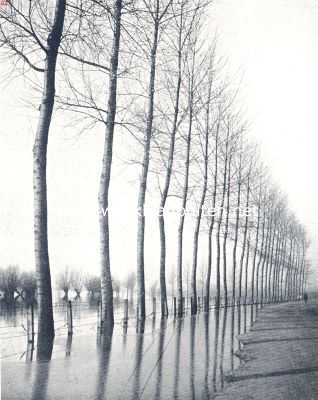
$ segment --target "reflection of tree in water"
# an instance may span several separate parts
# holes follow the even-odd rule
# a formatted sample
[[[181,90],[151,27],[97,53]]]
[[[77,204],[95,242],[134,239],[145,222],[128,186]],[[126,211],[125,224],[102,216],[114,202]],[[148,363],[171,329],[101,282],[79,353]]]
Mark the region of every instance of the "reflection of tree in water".
[[[210,398],[209,381],[209,375],[210,355],[210,336],[209,338],[210,333],[209,331],[210,325],[209,327],[210,321],[210,313],[206,313],[204,314],[204,318],[205,348],[205,368],[204,383],[203,400],[207,400]]]
[[[98,342],[97,346],[98,354],[98,372],[96,386],[96,394],[94,398],[97,400],[105,398],[106,389],[107,385],[107,379],[108,375],[112,344],[113,328],[112,326],[107,326],[109,327],[105,328],[103,334],[98,334]]]
[[[54,338],[50,339],[39,334],[37,344],[37,362],[36,367],[35,378],[33,383],[31,399],[34,400],[45,400],[47,397],[47,389],[49,376],[50,362],[52,354]]]
[[[158,358],[157,368],[157,375],[155,391],[154,400],[158,400],[161,398],[162,376],[162,358],[164,350],[165,338],[166,330],[167,318],[162,317],[160,321],[160,330],[158,346],[158,353],[157,360]]]
[[[214,345],[213,364],[213,372],[212,377],[213,387],[213,391],[216,392],[217,390],[217,375],[218,355],[218,345],[219,333],[219,329],[220,313],[218,308],[217,308],[214,313],[215,319],[215,326],[214,341]]]
[[[231,363],[231,370],[233,373],[234,367],[234,341],[235,323],[235,307],[232,307],[231,310],[231,336],[230,345]]]
[[[227,322],[227,307],[225,307],[224,310],[223,314],[222,331],[221,351],[220,358],[220,369],[221,385],[222,390],[224,386],[224,363],[224,359],[225,339]]]
[[[195,342],[196,322],[197,324],[196,316],[192,316],[191,318],[190,327],[190,383],[191,395],[191,399],[195,399]]]
[[[241,332],[241,306],[240,301],[237,306],[238,318],[238,336]]]
[[[145,320],[143,319],[138,321],[137,322],[136,342],[135,359],[134,382],[132,395],[132,399],[134,400],[139,398],[140,388],[140,381],[141,369],[143,354],[144,340],[144,336]]]
[[[254,323],[254,306],[252,302],[251,306],[250,319],[250,327],[252,327]]]
[[[174,382],[173,399],[178,399],[179,382],[180,378],[180,358],[181,340],[181,336],[183,321],[181,318],[177,320],[176,333],[176,339],[175,360],[175,373]]]

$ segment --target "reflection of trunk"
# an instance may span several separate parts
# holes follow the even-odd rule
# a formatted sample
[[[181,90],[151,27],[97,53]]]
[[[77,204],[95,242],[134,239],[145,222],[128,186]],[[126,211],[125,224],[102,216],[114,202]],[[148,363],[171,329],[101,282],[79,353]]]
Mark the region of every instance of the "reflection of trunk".
[[[231,350],[231,372],[233,372],[234,368],[234,340],[235,322],[235,308],[234,305],[231,309],[231,340],[230,344]]]
[[[207,302],[206,307],[207,311],[209,309],[210,295],[210,283],[211,279],[212,261],[212,237],[215,220],[215,211],[217,191],[218,164],[218,148],[219,126],[218,122],[215,139],[215,151],[214,174],[214,183],[212,199],[212,213],[211,220],[209,225],[208,240],[208,264],[206,284],[205,288],[206,302]],[[219,293],[220,291],[220,283],[221,282],[217,281],[217,287]]]
[[[178,314],[182,313],[182,310],[180,310],[180,305],[182,302],[183,291],[182,288],[182,277],[183,255],[183,235],[185,215],[187,203],[189,184],[190,155],[192,134],[193,114],[193,108],[194,74],[192,70],[192,76],[190,77],[189,100],[189,123],[188,132],[186,140],[186,148],[185,171],[183,188],[182,199],[182,203],[181,212],[178,229],[178,240],[177,273],[177,280],[178,302],[179,307]]]
[[[237,197],[236,212],[235,231],[234,236],[233,257],[233,261],[232,282],[232,292],[233,302],[235,302],[236,294],[236,279],[237,257],[236,259],[238,239],[239,227],[240,208],[241,200],[241,187],[242,165],[242,157],[241,150],[239,155],[238,180],[238,188]]]
[[[213,389],[215,393],[217,390],[217,374],[218,356],[218,352],[219,332],[220,312],[218,308],[216,309],[215,310],[215,324],[214,341],[214,345],[213,364],[213,373],[212,375]]]
[[[144,336],[145,320],[143,319],[136,323],[138,324],[137,325],[135,355],[134,381],[132,394],[132,398],[133,400],[138,399],[141,397],[140,389],[140,385],[141,369],[143,358]]]
[[[110,360],[112,343],[113,330],[113,326],[111,325],[105,328],[103,335],[100,336],[100,341],[98,351],[98,372],[96,386],[96,394],[95,398],[100,399],[107,398],[106,392],[107,384],[107,376],[108,378]]]
[[[241,303],[238,303],[237,309],[238,315],[238,335],[242,334],[241,333]]]
[[[217,249],[216,266],[217,282],[221,281],[220,280],[220,243],[221,228],[223,216],[225,196],[226,190],[227,177],[228,159],[229,134],[230,131],[228,126],[227,131],[226,141],[225,154],[224,164],[223,179],[223,185],[221,202],[220,207],[220,213],[218,221],[216,239]],[[218,287],[218,291],[216,297],[216,306],[218,307],[220,304],[220,292]],[[224,289],[225,297],[226,302],[227,290],[227,286],[225,281]]]
[[[156,2],[156,9],[153,16],[154,20],[154,27],[152,45],[150,59],[149,87],[148,92],[148,105],[146,125],[143,160],[139,186],[138,203],[138,212],[139,210],[137,229],[137,276],[138,298],[138,303],[139,317],[144,319],[146,315],[145,306],[145,288],[144,265],[144,248],[145,226],[144,208],[145,204],[150,155],[150,151],[154,111],[155,89],[157,51],[159,38],[159,26],[160,22],[159,15],[159,2]]]
[[[160,400],[161,398],[162,375],[162,360],[164,349],[165,338],[166,330],[167,319],[165,318],[161,318],[160,325],[160,335],[158,345],[158,353],[157,357],[158,361],[157,368],[157,372],[156,385],[154,397],[155,400]]]
[[[223,314],[222,333],[221,351],[220,356],[220,369],[221,385],[222,390],[224,386],[224,374],[223,370],[224,358],[225,340],[226,331],[227,319],[227,307],[225,307],[224,310]]]
[[[45,399],[47,398],[47,389],[49,377],[50,363],[53,347],[53,338],[46,338],[42,335],[38,337],[37,350],[37,359],[35,379],[32,389],[32,400]]]
[[[195,399],[196,398],[195,393],[195,338],[196,324],[197,322],[196,317],[191,317],[190,326],[190,383],[191,399]]]
[[[161,312],[163,316],[168,315],[168,311],[166,287],[166,276],[165,272],[166,262],[166,242],[164,218],[163,212],[166,202],[170,185],[171,178],[174,159],[175,140],[178,127],[179,104],[181,87],[182,69],[182,26],[183,8],[181,5],[180,26],[178,40],[178,74],[176,90],[176,95],[174,109],[173,127],[170,136],[170,141],[168,159],[165,180],[164,186],[161,195],[159,215],[160,248],[160,280],[161,302]],[[182,313],[182,286],[181,291],[178,295],[178,314]],[[178,271],[182,274],[182,271]]]
[[[102,324],[101,329],[103,330],[106,323],[114,324],[113,303],[113,292],[110,261],[109,236],[109,225],[108,212],[104,213],[108,208],[109,187],[110,185],[112,161],[113,145],[113,140],[115,124],[116,110],[118,61],[119,53],[121,30],[121,22],[122,0],[114,0],[114,21],[113,44],[110,63],[109,84],[109,93],[107,109],[107,118],[104,147],[104,152],[102,164],[102,172],[100,178],[100,183],[98,200],[99,204],[100,244],[101,268],[101,285],[102,311],[101,320]]]
[[[199,205],[198,214],[196,220],[193,242],[193,259],[192,270],[191,285],[193,301],[193,311],[196,315],[197,311],[197,289],[196,285],[197,277],[197,264],[198,244],[199,234],[203,208],[205,200],[207,190],[208,176],[208,159],[209,137],[210,101],[211,91],[211,87],[209,91],[209,96],[207,101],[206,120],[204,151],[204,170],[203,183],[201,197]]]
[[[243,306],[244,318],[244,335],[247,331],[247,317],[246,302]]]
[[[46,179],[48,138],[54,105],[55,91],[56,62],[62,34],[64,22],[66,4],[66,0],[57,0],[52,28],[47,40],[47,45],[44,76],[44,85],[40,108],[40,114],[33,149],[33,177],[34,199],[34,233],[36,274],[38,294],[38,336],[43,336],[49,340],[54,336],[54,327],[52,301],[52,292],[48,248],[47,221],[47,188]]]
[[[210,357],[210,334],[209,330],[210,326],[210,313],[206,313],[204,314],[204,318],[205,348],[205,352],[204,350],[205,356],[205,365],[204,386],[204,392],[205,396],[204,397],[205,399],[209,399],[210,397],[209,382],[210,383],[209,375]]]
[[[181,341],[181,337],[182,325],[183,321],[182,319],[178,319],[177,321],[177,325],[176,330],[177,328],[176,337],[175,360],[175,374],[174,383],[173,388],[174,386],[173,393],[173,399],[179,399],[179,395],[178,394],[179,390],[180,372],[180,361]]]

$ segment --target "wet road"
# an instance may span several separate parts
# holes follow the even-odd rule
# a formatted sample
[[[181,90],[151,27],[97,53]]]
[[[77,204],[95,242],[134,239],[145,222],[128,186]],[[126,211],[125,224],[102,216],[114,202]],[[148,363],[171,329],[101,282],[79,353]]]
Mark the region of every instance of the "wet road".
[[[279,399],[286,400],[318,400],[318,303],[310,303],[305,306],[302,302],[293,304],[283,304],[268,306],[260,313],[258,319],[249,333],[240,337],[243,348],[238,355],[243,361],[238,370],[226,377],[227,383],[224,393],[216,396],[218,400],[275,400]]]

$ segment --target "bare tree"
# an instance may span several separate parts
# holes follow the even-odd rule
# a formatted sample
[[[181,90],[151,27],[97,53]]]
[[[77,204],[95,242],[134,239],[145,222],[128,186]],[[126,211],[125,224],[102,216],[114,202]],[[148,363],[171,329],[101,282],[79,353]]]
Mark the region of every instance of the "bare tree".
[[[80,298],[81,297],[81,293],[84,285],[84,279],[82,271],[77,270],[73,270],[72,272],[71,270],[71,288],[75,291],[76,295],[76,298]]]
[[[227,183],[229,153],[230,135],[230,126],[228,123],[225,127],[226,133],[224,155],[223,153],[224,162],[222,180],[222,190],[221,195],[220,210],[218,216],[217,222],[216,243],[217,248],[216,261],[216,278],[217,282],[216,305],[219,306],[220,304],[220,272],[221,252],[220,245],[221,229],[223,217],[224,209],[225,198]],[[224,279],[224,288],[225,302],[227,298],[227,291],[226,274]]]
[[[18,289],[20,285],[19,267],[15,265],[11,265],[6,268],[2,270],[0,270],[0,288],[4,293],[4,300],[9,304],[13,304],[15,300],[15,295],[18,294]]]
[[[198,249],[199,235],[203,209],[205,202],[208,185],[208,176],[209,154],[209,140],[212,135],[213,124],[211,124],[211,114],[213,103],[213,89],[215,69],[214,60],[215,55],[214,50],[207,56],[208,66],[206,73],[207,77],[207,81],[203,81],[208,90],[203,92],[204,100],[203,106],[205,115],[205,125],[203,129],[203,140],[200,144],[201,150],[203,157],[203,175],[201,195],[198,206],[198,211],[196,219],[193,240],[192,270],[191,279],[191,293],[193,300],[193,313],[197,314],[197,265]],[[216,125],[218,125],[217,121]],[[200,139],[201,135],[199,135]]]
[[[99,204],[100,242],[101,270],[101,294],[102,298],[101,327],[102,331],[105,324],[114,324],[113,297],[113,292],[111,271],[109,241],[109,221],[108,212],[104,213],[103,211],[108,210],[109,192],[111,173],[113,149],[113,142],[115,123],[117,99],[117,83],[118,63],[120,47],[121,28],[122,0],[114,0],[113,13],[114,26],[112,50],[109,71],[109,90],[107,108],[107,116],[103,158],[98,200]]]
[[[46,175],[48,137],[54,108],[56,67],[57,59],[64,25],[66,6],[66,0],[56,0],[52,21],[48,18],[49,4],[30,0],[27,4],[19,3],[9,0],[7,7],[2,7],[0,13],[0,44],[7,49],[9,55],[23,62],[26,67],[30,68],[34,71],[43,73],[42,95],[38,122],[33,149],[33,177],[34,199],[34,240],[36,275],[37,279],[39,315],[38,320],[38,334],[51,339],[54,335],[54,327],[52,303],[52,293],[48,246],[47,221],[47,198]]]
[[[64,300],[68,300],[68,295],[70,288],[71,290],[72,282],[72,272],[68,266],[67,266],[58,274],[56,283],[58,289],[64,292],[63,298]]]
[[[166,170],[163,187],[161,193],[159,215],[160,249],[160,277],[161,299],[161,311],[162,315],[167,315],[168,311],[166,287],[166,276],[165,272],[166,266],[166,240],[165,229],[164,210],[168,195],[172,175],[175,151],[176,136],[179,124],[180,99],[184,59],[186,56],[185,52],[188,48],[187,44],[189,37],[197,12],[198,5],[194,7],[189,0],[181,0],[179,4],[172,5],[173,25],[176,24],[176,35],[172,31],[170,43],[172,47],[175,51],[177,60],[176,83],[174,98],[173,121],[170,134],[169,143],[169,149],[166,162]]]
[[[21,295],[24,301],[27,305],[32,304],[36,301],[36,278],[34,273],[32,272],[22,272],[20,276],[20,281]]]
[[[146,315],[145,298],[144,254],[145,220],[144,210],[146,197],[147,181],[149,168],[151,140],[153,128],[155,97],[156,68],[157,60],[157,53],[159,42],[159,32],[164,18],[171,4],[172,0],[165,2],[162,0],[157,0],[153,3],[152,1],[144,0],[152,22],[152,35],[149,58],[150,58],[149,79],[147,100],[148,100],[145,131],[144,136],[144,142],[142,164],[138,195],[138,209],[137,232],[137,277],[138,299],[138,317],[144,319]]]
[[[96,297],[96,295],[100,295],[101,289],[101,282],[100,277],[96,276],[88,276],[85,278],[84,285],[88,293],[88,295],[91,299],[92,298]]]

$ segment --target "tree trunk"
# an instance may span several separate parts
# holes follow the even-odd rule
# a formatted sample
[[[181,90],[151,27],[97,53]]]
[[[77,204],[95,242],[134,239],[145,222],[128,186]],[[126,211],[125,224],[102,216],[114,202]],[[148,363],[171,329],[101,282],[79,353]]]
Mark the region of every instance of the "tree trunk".
[[[248,214],[249,207],[250,187],[250,182],[251,166],[248,173],[247,188],[246,201],[246,205],[245,214],[246,212],[244,230],[243,239],[243,243],[240,261],[239,285],[239,300],[241,300],[242,292],[242,281],[243,271],[244,259],[245,255],[247,238],[248,224],[249,219]]]
[[[148,106],[146,126],[144,141],[144,150],[140,180],[138,200],[137,242],[137,289],[138,309],[139,313],[138,318],[144,319],[146,315],[145,300],[145,288],[144,265],[144,248],[145,226],[145,219],[144,210],[146,195],[148,171],[149,167],[151,141],[153,121],[154,111],[155,85],[156,71],[156,62],[159,34],[159,2],[157,2],[155,15],[154,18],[154,27],[150,61],[149,87],[148,98]]]
[[[210,283],[211,279],[212,261],[212,237],[215,220],[215,210],[216,204],[217,188],[218,166],[218,149],[219,127],[219,123],[218,123],[216,132],[215,141],[215,151],[214,174],[214,185],[212,199],[212,213],[211,220],[209,225],[208,238],[208,262],[207,275],[205,291],[206,299],[206,309],[209,310],[210,294]],[[218,282],[218,291],[220,291],[220,282]]]
[[[225,302],[227,305],[227,256],[226,252],[227,248],[227,241],[229,228],[229,224],[230,202],[231,180],[231,164],[232,158],[230,155],[228,166],[228,175],[227,192],[226,217],[225,224],[225,228],[223,242],[223,278],[224,294]]]
[[[237,251],[238,238],[239,224],[240,213],[241,195],[241,187],[242,165],[242,155],[240,151],[239,160],[239,168],[238,185],[237,200],[236,211],[235,232],[234,236],[233,257],[233,261],[232,282],[232,297],[234,302],[235,302],[236,294],[236,279],[237,257],[236,259]]]
[[[121,27],[122,0],[114,0],[114,24],[113,41],[110,65],[109,90],[107,110],[107,117],[103,157],[98,200],[99,204],[100,244],[101,268],[101,297],[102,301],[101,320],[101,331],[103,331],[106,323],[114,325],[113,299],[113,292],[111,270],[110,259],[109,236],[109,220],[108,216],[109,192],[111,174],[113,147],[113,141],[117,102],[117,85],[118,63],[120,47]]]
[[[259,284],[261,284],[259,276],[263,258],[264,257],[265,243],[265,232],[266,220],[265,218],[266,214],[266,210],[264,206],[263,216],[262,229],[262,234],[261,247],[257,265],[256,274],[256,298],[257,304],[259,301],[259,294],[260,290],[259,289],[261,285]]]
[[[164,187],[162,191],[160,204],[159,217],[160,247],[160,281],[161,303],[161,314],[164,316],[168,315],[167,295],[166,286],[166,239],[165,232],[164,209],[166,202],[170,185],[171,178],[174,159],[175,140],[177,131],[178,123],[179,108],[182,73],[182,67],[181,63],[182,59],[182,11],[181,12],[181,19],[178,42],[178,76],[176,90],[176,96],[174,108],[174,116],[173,125],[170,137],[169,152]],[[181,291],[178,295],[178,314],[182,313],[182,301],[183,295],[181,286]],[[182,274],[182,271],[178,271]]]
[[[250,234],[248,235],[247,244],[246,258],[245,265],[245,289],[244,300],[244,304],[248,303],[247,302],[248,286],[248,267],[249,263],[250,247]]]
[[[268,253],[269,241],[269,234],[271,223],[271,221],[269,221],[269,225],[267,228],[265,243],[264,251],[261,269],[261,304],[263,304],[264,296],[264,269],[267,258]]]
[[[252,268],[251,287],[251,293],[252,303],[254,303],[255,297],[254,299],[255,293],[255,277],[256,261],[258,248],[259,238],[260,219],[261,211],[261,203],[260,205],[261,199],[261,186],[260,188],[258,200],[257,222],[256,231],[255,243],[255,247],[253,257]]]
[[[269,267],[271,259],[271,254],[272,248],[273,242],[272,244],[273,234],[273,216],[271,213],[271,222],[269,232],[269,238],[267,250],[266,261],[265,268],[264,287],[264,292],[265,302],[267,302],[268,298],[268,275]]]
[[[270,301],[271,297],[271,277],[273,266],[273,257],[275,246],[276,227],[276,222],[275,220],[272,236],[272,241],[270,250],[269,267],[268,275],[267,282],[268,280],[267,287],[267,301]],[[273,217],[276,218],[276,217],[277,216]]]
[[[195,226],[193,242],[193,259],[192,268],[191,285],[193,301],[193,311],[196,315],[197,311],[197,289],[196,285],[197,277],[197,264],[198,244],[199,234],[202,215],[202,211],[204,204],[207,190],[208,178],[208,160],[209,138],[210,107],[211,95],[212,86],[210,81],[210,84],[207,102],[206,116],[206,120],[204,148],[204,171],[202,191],[201,196],[198,213]]]
[[[44,85],[41,102],[39,120],[33,150],[33,177],[34,199],[34,238],[35,260],[38,300],[38,337],[46,338],[51,341],[54,336],[54,326],[52,302],[52,293],[48,246],[47,221],[47,188],[46,177],[48,136],[54,107],[55,91],[56,62],[62,34],[65,16],[66,0],[57,0],[52,28],[47,40],[47,45],[44,76]]]
[[[184,224],[187,201],[189,185],[190,156],[191,144],[192,136],[193,114],[194,87],[194,70],[192,70],[192,76],[190,77],[189,88],[189,123],[187,136],[186,141],[186,148],[185,171],[183,188],[182,199],[182,205],[178,229],[177,248],[178,246],[177,255],[177,281],[178,303],[179,306],[178,313],[181,313],[180,306],[182,303],[183,292],[182,287],[182,278],[183,256],[183,236]]]
[[[228,157],[229,135],[229,127],[227,130],[226,142],[225,153],[224,167],[223,176],[223,183],[222,196],[220,208],[220,213],[218,221],[217,229],[216,242],[217,247],[216,268],[216,274],[217,282],[220,282],[220,258],[221,254],[220,247],[220,240],[221,228],[223,217],[223,211],[224,207],[225,197],[227,178]],[[218,285],[218,290],[216,298],[216,306],[218,307],[220,304],[220,289]],[[228,294],[227,293],[227,284],[224,285],[224,293]]]

